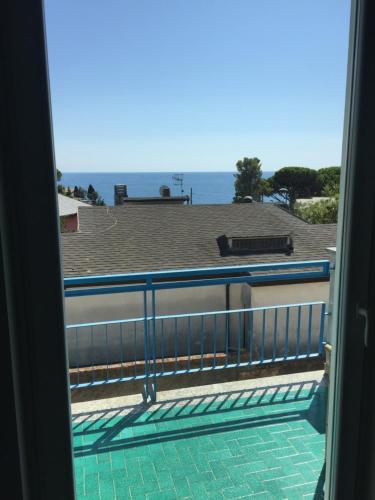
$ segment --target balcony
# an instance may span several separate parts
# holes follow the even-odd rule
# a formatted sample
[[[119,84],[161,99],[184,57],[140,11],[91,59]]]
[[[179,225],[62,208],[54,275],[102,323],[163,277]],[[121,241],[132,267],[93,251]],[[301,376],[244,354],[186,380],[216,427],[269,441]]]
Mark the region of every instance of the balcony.
[[[313,498],[323,498],[325,439],[326,384],[322,371],[327,318],[326,307],[329,284],[329,261],[313,261],[213,269],[206,269],[101,277],[70,278],[65,280],[68,314],[86,307],[88,313],[101,304],[129,304],[136,295],[143,315],[99,321],[74,322],[67,326],[71,385],[76,485],[79,498]],[[173,293],[174,308],[193,309],[187,312],[160,314],[165,302],[171,304],[170,296],[162,296],[165,290]],[[226,298],[226,309],[219,309],[212,299],[221,289]],[[282,303],[291,298],[300,298],[302,288],[307,299],[323,293],[322,299]],[[280,299],[278,304],[258,304],[265,298]],[[202,305],[198,311],[193,299],[203,290],[198,299]],[[252,290],[250,301],[245,296],[249,286]],[[233,286],[229,302],[227,285]],[[240,304],[234,298],[239,296],[242,307],[227,307]],[[123,306],[114,314],[119,315],[125,311]],[[205,310],[210,299],[210,310]]]

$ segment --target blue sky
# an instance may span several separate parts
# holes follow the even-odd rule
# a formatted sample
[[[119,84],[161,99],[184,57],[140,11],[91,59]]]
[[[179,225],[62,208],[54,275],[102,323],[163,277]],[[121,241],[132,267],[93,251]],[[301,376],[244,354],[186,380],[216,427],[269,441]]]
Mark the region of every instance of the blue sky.
[[[340,164],[344,106],[349,20],[349,0],[103,0],[45,0],[48,51],[57,167],[64,171],[234,171],[236,161],[244,156],[258,156],[262,161],[264,170],[274,170],[286,165],[301,165],[315,167]]]

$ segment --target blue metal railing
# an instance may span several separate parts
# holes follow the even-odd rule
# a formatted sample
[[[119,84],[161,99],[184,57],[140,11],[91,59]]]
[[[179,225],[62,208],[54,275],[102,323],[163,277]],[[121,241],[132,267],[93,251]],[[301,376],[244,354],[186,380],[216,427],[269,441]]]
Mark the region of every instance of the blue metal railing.
[[[201,268],[141,273],[133,273],[98,276],[89,276],[64,278],[65,296],[69,297],[143,291],[145,291],[228,284],[233,283],[260,283],[264,282],[298,280],[303,282],[309,279],[329,278],[329,260],[318,260],[316,261],[303,261],[282,263],[247,265],[212,268]]]
[[[143,317],[110,321],[73,324],[66,326],[71,372],[71,389],[143,379],[145,398],[156,399],[156,380],[161,377],[223,369],[258,365],[321,356],[323,352],[325,313],[326,306],[323,301],[260,307],[181,314],[157,315],[155,295],[157,290],[235,283],[253,283],[292,280],[305,282],[307,278],[329,278],[329,261],[302,262],[160,272],[156,273],[136,273],[123,275],[65,278],[66,297],[77,297],[112,293],[143,292]]]

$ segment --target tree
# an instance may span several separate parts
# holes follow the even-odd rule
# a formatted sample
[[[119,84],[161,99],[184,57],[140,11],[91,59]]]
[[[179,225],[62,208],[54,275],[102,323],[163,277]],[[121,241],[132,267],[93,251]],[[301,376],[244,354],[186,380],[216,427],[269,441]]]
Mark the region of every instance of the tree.
[[[272,177],[267,180],[272,189],[272,196],[277,199],[280,197],[285,200],[285,193],[287,193],[287,197],[289,201],[289,204],[292,208],[297,198],[314,196],[320,194],[320,189],[317,171],[306,167],[283,167],[274,173]]]
[[[94,188],[90,183],[87,190],[87,198],[92,201],[94,202],[98,196]]]
[[[328,167],[324,168],[318,170],[318,179],[320,186],[321,194],[325,196],[330,196],[329,192],[330,193],[338,193],[340,185],[340,178],[341,168],[337,166]]]
[[[56,169],[56,178],[58,182],[61,180],[62,176],[62,172],[58,169]]]
[[[94,187],[90,184],[87,191],[87,197],[91,202],[92,205],[103,206],[105,205],[105,203],[102,197],[95,191]]]
[[[237,172],[239,173],[234,174],[235,179],[235,195],[233,199],[234,203],[244,202],[245,196],[252,196],[255,201],[260,201],[262,196],[261,176],[262,178],[261,162],[257,157],[251,158],[244,157],[243,160],[239,160],[236,164]]]
[[[330,198],[330,199],[318,201],[305,206],[295,206],[294,213],[308,222],[315,224],[337,223],[338,205],[339,197],[337,193],[336,195]]]
[[[95,205],[100,206],[105,206],[105,203],[103,198],[99,195],[98,196],[96,200]]]

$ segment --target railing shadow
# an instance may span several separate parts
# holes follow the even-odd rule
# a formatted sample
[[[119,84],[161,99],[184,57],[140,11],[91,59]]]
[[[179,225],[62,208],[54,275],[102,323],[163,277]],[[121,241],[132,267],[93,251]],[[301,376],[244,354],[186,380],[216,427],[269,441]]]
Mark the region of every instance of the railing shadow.
[[[210,394],[198,397],[185,397],[168,400],[153,406],[139,405],[135,407],[124,407],[113,410],[81,413],[75,416],[76,423],[73,428],[75,438],[100,435],[90,443],[84,443],[74,448],[75,458],[119,450],[124,450],[152,444],[226,432],[301,420],[306,420],[320,433],[324,433],[325,423],[325,407],[326,389],[314,380],[298,383],[277,385],[247,390]],[[171,430],[157,431],[157,424],[172,421],[184,424],[184,427]],[[218,421],[210,419],[207,424],[199,422],[192,423],[192,417],[204,417],[222,416]],[[268,408],[272,405],[272,411],[264,415],[251,415],[251,409]],[[121,438],[121,433],[131,428],[136,434]],[[237,412],[238,418],[225,420],[226,414]],[[291,402],[291,408],[287,410],[279,405]],[[306,410],[306,404],[310,399],[311,403]],[[125,410],[129,410],[128,414],[120,415]]]
[[[316,500],[324,500],[324,487],[326,472],[326,465],[325,462],[320,473],[318,481],[314,495],[313,499]]]

